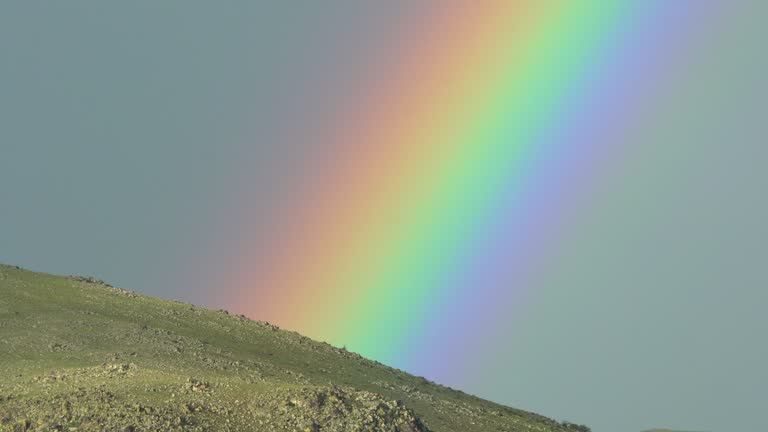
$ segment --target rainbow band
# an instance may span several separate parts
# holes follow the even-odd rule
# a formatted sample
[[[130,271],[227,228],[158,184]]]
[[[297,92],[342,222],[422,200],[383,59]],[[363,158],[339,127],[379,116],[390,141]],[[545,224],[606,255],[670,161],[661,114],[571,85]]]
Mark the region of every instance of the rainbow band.
[[[333,138],[338,162],[301,196],[267,248],[273,254],[257,276],[250,275],[237,282],[248,294],[248,313],[382,361],[421,372],[438,356],[458,356],[477,340],[478,331],[514,308],[550,246],[601,166],[617,152],[619,134],[652,84],[653,69],[673,54],[673,48],[660,51],[657,38],[664,23],[679,25],[681,6],[657,1],[487,1],[444,2],[424,29],[425,35],[395,61],[386,87],[371,92],[359,117],[341,119]]]

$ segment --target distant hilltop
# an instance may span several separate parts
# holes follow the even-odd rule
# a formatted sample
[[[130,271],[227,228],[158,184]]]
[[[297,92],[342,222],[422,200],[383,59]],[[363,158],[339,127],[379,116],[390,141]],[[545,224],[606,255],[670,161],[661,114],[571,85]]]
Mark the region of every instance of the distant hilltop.
[[[701,431],[683,431],[679,430],[663,429],[650,429],[642,432],[703,432]]]

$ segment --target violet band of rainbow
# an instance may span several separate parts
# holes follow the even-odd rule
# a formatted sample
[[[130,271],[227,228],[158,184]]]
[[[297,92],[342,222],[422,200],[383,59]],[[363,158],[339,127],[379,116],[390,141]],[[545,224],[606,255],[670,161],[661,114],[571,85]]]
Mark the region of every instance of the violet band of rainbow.
[[[457,370],[472,352],[480,352],[502,317],[515,313],[529,293],[536,272],[546,271],[547,258],[601,176],[602,169],[622,156],[623,136],[650,105],[687,34],[711,6],[706,2],[618,1],[486,1],[440,1],[420,40],[407,47],[393,63],[385,85],[370,89],[357,115],[341,117],[328,138],[336,163],[298,195],[268,243],[257,246],[271,253],[254,274],[249,253],[237,267],[244,269],[234,282],[244,292],[239,307],[251,315],[355,351],[388,364],[438,376],[435,359],[449,359],[444,367]]]

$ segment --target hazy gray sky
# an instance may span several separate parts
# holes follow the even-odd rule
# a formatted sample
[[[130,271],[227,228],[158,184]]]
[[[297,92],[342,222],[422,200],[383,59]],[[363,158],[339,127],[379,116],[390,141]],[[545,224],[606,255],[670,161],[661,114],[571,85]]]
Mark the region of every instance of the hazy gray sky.
[[[404,24],[429,11],[428,2],[343,0],[327,2],[69,1],[8,1],[0,5],[0,262],[60,274],[89,274],[147,294],[221,307],[207,295],[215,278],[189,263],[207,261],[220,236],[238,236],[220,226],[220,215],[241,206],[242,190],[248,190],[252,230],[266,229],[271,209],[282,205],[305,161],[323,155],[323,149],[313,138],[333,110],[356,96],[349,91]],[[449,384],[500,402],[593,426],[595,432],[637,431],[656,426],[726,432],[768,431],[768,417],[763,413],[768,385],[768,226],[768,110],[767,1],[737,1],[691,58],[696,73],[675,78],[665,109],[654,113],[631,145],[631,156],[620,166],[622,182],[602,186],[593,209],[577,221],[569,242],[559,251],[557,273],[545,276],[539,296],[510,323],[509,336],[490,357],[510,373],[491,382],[483,372]]]

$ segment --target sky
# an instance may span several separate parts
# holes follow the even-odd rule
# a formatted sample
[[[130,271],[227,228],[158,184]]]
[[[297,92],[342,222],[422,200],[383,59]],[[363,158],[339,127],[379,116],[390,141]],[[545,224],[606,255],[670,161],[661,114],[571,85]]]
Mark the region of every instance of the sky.
[[[246,262],[272,254],[271,239],[305,188],[343,156],[328,138],[341,115],[361,110],[372,85],[387,83],[391,60],[424,36],[423,28],[441,8],[441,2],[335,0],[324,2],[169,1],[77,2],[11,1],[0,4],[0,262],[51,273],[92,275],[141,293],[235,311],[259,320],[263,311],[241,300],[266,298],[269,288],[234,276]],[[767,258],[768,114],[766,1],[719,2],[683,46],[684,65],[666,70],[661,90],[621,136],[622,155],[603,165],[542,262],[515,303],[494,317],[491,343],[479,344],[467,360],[432,368],[441,345],[420,344],[418,362],[391,355],[380,358],[389,364],[504,404],[591,426],[595,432],[638,431],[654,427],[709,431],[745,432],[768,429],[761,405],[768,382]],[[287,319],[276,323],[321,339],[326,335]],[[356,349],[341,333],[324,338]],[[309,306],[329,313],[323,303]]]

